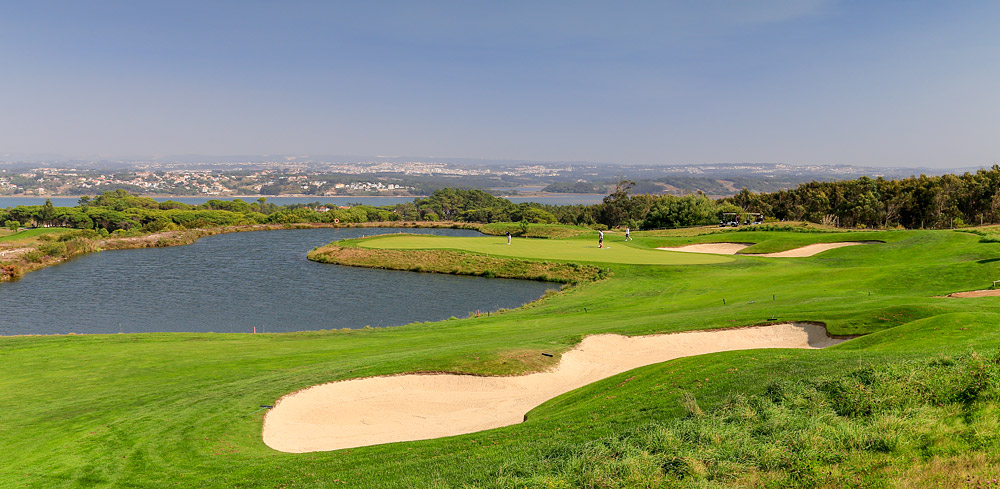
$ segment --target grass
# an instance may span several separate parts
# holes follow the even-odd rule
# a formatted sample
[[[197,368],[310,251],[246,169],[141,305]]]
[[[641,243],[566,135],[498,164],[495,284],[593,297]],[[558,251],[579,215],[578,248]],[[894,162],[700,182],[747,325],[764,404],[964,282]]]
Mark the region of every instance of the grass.
[[[596,233],[592,239],[534,239],[516,238],[508,245],[505,237],[467,237],[447,238],[436,236],[419,236],[415,235],[387,236],[364,241],[360,246],[375,249],[450,249],[503,256],[532,259],[628,264],[683,265],[696,265],[728,262],[733,260],[723,256],[668,252],[635,247],[623,242],[612,243],[607,237],[603,248],[599,248]]]
[[[609,250],[596,250],[596,239],[517,240],[509,248],[503,238],[445,238],[413,242],[425,248],[462,249],[512,257],[614,264],[609,280],[581,284],[523,308],[497,315],[381,329],[275,334],[144,334],[0,338],[0,436],[6,456],[0,468],[0,487],[604,487],[650,486],[729,487],[956,486],[1000,476],[995,368],[990,366],[1000,346],[1000,298],[945,299],[945,293],[988,287],[1000,274],[1000,248],[970,233],[942,231],[838,233],[746,232],[694,236],[638,233],[627,246],[608,235]],[[423,370],[505,375],[544,368],[559,360],[540,353],[565,351],[585,335],[602,332],[640,334],[759,324],[771,319],[823,321],[836,334],[871,334],[826,350],[755,350],[684,358],[634,370],[559,396],[528,413],[525,424],[449,438],[299,455],[278,453],[262,445],[260,407],[298,389],[331,380]],[[697,264],[705,256],[657,251],[653,247],[703,240],[756,242],[778,248],[831,239],[881,241],[886,243],[836,249],[808,258],[721,257]],[[654,255],[695,260],[659,265],[643,264]],[[860,398],[850,387],[861,380],[873,395]],[[940,398],[910,395],[923,384]],[[969,397],[970,378],[983,384]],[[391,238],[376,238],[364,243],[388,245]]]
[[[12,234],[9,230],[0,235],[0,243],[6,243],[27,244],[37,242],[37,237],[45,235],[61,234],[74,231],[74,229],[53,227],[51,228],[34,228],[22,230]]]
[[[523,229],[521,223],[500,222],[481,225],[479,230],[485,234],[497,236],[505,236],[506,231],[515,236],[533,238],[568,238],[582,236],[591,236],[596,234],[594,230],[583,226],[579,226],[558,224],[549,224],[529,223],[526,230]]]
[[[308,259],[318,262],[350,266],[439,273],[482,276],[490,278],[507,278],[536,280],[566,283],[573,283],[597,280],[607,275],[606,269],[592,265],[581,265],[571,262],[550,262],[532,261],[444,250],[416,250],[372,249],[355,246],[339,246],[331,244],[314,250],[307,255]]]

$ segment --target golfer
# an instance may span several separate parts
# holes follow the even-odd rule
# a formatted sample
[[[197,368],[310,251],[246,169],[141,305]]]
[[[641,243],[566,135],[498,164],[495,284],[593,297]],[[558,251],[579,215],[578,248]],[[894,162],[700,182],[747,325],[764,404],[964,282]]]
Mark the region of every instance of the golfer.
[[[509,230],[506,232],[507,244],[510,245],[511,243],[511,234]]]
[[[604,235],[603,231],[599,230],[599,248],[601,248],[603,247],[603,243]]]
[[[630,234],[630,230],[628,226],[627,225],[625,232],[625,241],[630,241],[631,239]]]

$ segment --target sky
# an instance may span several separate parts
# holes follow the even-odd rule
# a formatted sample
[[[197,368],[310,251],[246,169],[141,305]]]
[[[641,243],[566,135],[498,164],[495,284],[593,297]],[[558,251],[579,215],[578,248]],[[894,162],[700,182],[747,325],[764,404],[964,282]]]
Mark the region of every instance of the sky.
[[[0,154],[59,154],[82,158],[180,155],[285,154],[378,155],[653,164],[698,164],[740,162],[952,168],[991,165],[1000,160],[1000,37],[996,33],[1000,1],[774,0],[624,1],[268,1],[246,0],[92,1],[0,0]]]

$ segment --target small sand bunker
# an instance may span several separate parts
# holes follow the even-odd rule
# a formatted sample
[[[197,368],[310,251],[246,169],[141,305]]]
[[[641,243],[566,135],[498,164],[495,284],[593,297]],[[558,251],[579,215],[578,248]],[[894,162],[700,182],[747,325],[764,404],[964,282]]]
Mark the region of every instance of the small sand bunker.
[[[698,253],[723,254],[732,255],[743,249],[755,244],[753,243],[721,242],[719,243],[711,243],[695,244],[678,247],[664,247],[656,248],[659,250]]]
[[[879,243],[875,241],[861,241],[857,242],[853,241],[851,242],[819,243],[808,245],[802,247],[775,253],[757,254],[743,254],[746,256],[781,257],[809,257],[828,250],[842,247],[867,244]]]
[[[558,395],[628,370],[681,357],[725,351],[760,348],[822,348],[844,341],[828,337],[824,326],[802,323],[787,323],[767,326],[634,337],[607,334],[586,337],[577,347],[563,355],[557,367],[549,371],[514,377],[488,377],[446,374],[414,374],[356,379],[315,386],[280,398],[264,420],[263,441],[274,450],[296,453],[333,450],[392,442],[411,441],[463,434],[521,423],[529,410]]]
[[[745,256],[772,257],[809,257],[828,250],[848,246],[867,244],[882,243],[879,241],[849,241],[851,242],[818,243],[780,252],[759,254],[749,253],[741,254]],[[709,243],[688,245],[679,247],[666,247],[656,248],[659,250],[700,253],[723,254],[733,255],[754,244],[746,243],[724,242],[725,243]]]
[[[988,297],[1000,296],[1000,289],[987,289],[985,290],[979,290],[963,292],[958,292],[949,294],[945,297],[958,298],[965,298]]]

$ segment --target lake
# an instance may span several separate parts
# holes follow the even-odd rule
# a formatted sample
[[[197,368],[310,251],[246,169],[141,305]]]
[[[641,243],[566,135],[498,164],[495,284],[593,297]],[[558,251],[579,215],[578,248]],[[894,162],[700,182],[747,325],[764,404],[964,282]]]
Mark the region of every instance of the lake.
[[[559,285],[541,282],[368,269],[316,263],[306,260],[306,252],[335,240],[378,234],[400,232],[461,236],[479,235],[475,230],[362,228],[264,231],[226,234],[207,237],[187,246],[109,251],[81,256],[66,263],[29,273],[19,281],[0,284],[0,335],[31,334],[177,332],[252,332],[275,332],[393,326],[419,321],[434,321],[505,308],[514,308],[538,298],[549,289],[558,289]]]

